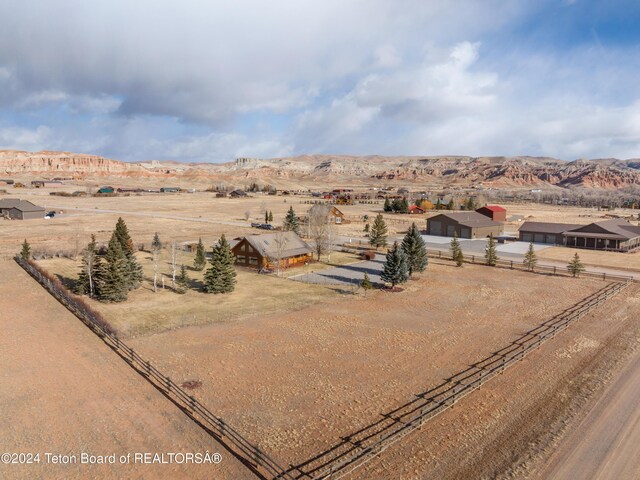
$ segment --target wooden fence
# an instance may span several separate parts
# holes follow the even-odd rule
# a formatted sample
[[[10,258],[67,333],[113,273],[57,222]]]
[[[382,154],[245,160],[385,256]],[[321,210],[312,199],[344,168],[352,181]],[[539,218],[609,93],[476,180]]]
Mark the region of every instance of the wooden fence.
[[[391,411],[381,415],[381,419],[343,438],[338,444],[302,463],[292,467],[289,471],[296,479],[339,479],[376,457],[388,447],[422,426],[429,420],[454,405],[457,401],[479,388],[486,382],[537,349],[547,340],[552,338],[589,312],[626,288],[632,281],[627,280],[609,284],[597,292],[560,314],[526,333],[505,347],[453,376],[434,388],[416,395],[414,399]]]
[[[585,270],[579,275],[581,276],[621,282],[634,281],[634,277],[630,276],[612,274],[608,273]],[[548,274],[558,276],[572,276],[566,267],[554,265],[546,265],[537,263],[532,271],[535,273]],[[522,260],[511,260],[497,259],[495,267],[516,270],[528,271]],[[441,250],[427,249],[427,253],[430,258],[436,258],[448,260],[453,260],[450,250],[445,251]],[[464,262],[473,264],[486,265],[486,261],[484,255],[464,255]]]
[[[294,478],[282,467],[223,420],[212,413],[199,401],[154,366],[121,340],[108,327],[98,314],[92,312],[76,299],[58,282],[52,281],[35,265],[16,255],[15,261],[63,305],[85,324],[122,358],[193,420],[201,426],[255,474],[260,478],[289,479]]]

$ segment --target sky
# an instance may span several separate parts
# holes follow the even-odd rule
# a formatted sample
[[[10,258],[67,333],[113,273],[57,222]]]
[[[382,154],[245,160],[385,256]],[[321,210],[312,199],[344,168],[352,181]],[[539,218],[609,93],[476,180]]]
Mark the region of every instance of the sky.
[[[640,158],[640,3],[635,0],[240,0],[228,1],[206,0],[1,0],[0,13],[0,149],[59,150],[94,154],[127,161],[170,160],[189,162],[224,162],[239,157],[268,158],[306,154],[393,155],[548,156],[568,160],[580,158]]]

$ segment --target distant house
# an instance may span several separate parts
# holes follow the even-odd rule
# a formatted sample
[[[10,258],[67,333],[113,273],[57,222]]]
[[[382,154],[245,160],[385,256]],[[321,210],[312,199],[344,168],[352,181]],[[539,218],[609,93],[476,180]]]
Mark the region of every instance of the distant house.
[[[215,195],[216,198],[224,198],[228,195],[224,192],[217,192]]]
[[[246,197],[248,196],[246,192],[242,190],[237,189],[230,192],[229,195],[232,198]]]
[[[485,238],[490,235],[497,236],[502,233],[502,224],[494,221],[484,215],[477,212],[454,212],[450,213],[443,213],[427,219],[427,234],[431,235],[452,237],[456,235],[460,238],[470,239],[479,238]]]
[[[61,187],[65,186],[63,182],[62,181],[54,180],[35,180],[37,181],[32,181],[31,184],[33,188],[54,187]]]
[[[488,217],[494,221],[499,222],[505,222],[506,220],[507,210],[501,206],[493,205],[488,205],[477,209],[476,212],[480,213]]]
[[[278,257],[280,257],[280,268],[287,268],[302,265],[309,261],[312,254],[312,248],[292,231],[238,237],[232,247],[236,265],[260,269],[267,268],[274,268]]]
[[[623,219],[611,219],[584,225],[537,222],[524,222],[519,231],[519,240],[526,242],[543,243],[568,246],[572,247],[602,250],[630,251],[640,248],[640,226],[635,226]]]
[[[44,218],[45,209],[30,202],[25,200],[13,199],[4,199],[0,201],[0,215],[3,216],[14,219],[24,220],[31,219],[39,219]]]
[[[344,213],[334,206],[330,205],[322,204],[314,204],[308,211],[307,215],[310,216],[317,214],[321,216],[328,216],[332,224],[341,224],[350,223],[345,217]]]
[[[424,214],[425,212],[426,211],[422,208],[418,206],[414,205],[410,205],[409,208],[409,214]]]
[[[161,193],[173,193],[180,192],[182,188],[178,187],[161,187],[160,190]]]

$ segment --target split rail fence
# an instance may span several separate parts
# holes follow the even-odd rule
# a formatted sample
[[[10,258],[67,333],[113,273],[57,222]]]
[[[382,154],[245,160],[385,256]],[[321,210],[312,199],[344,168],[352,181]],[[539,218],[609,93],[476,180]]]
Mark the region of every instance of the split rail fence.
[[[55,298],[84,323],[123,359],[191,418],[215,438],[259,477],[288,480],[294,478],[258,447],[254,445],[221,418],[215,415],[193,396],[188,394],[185,390],[118,338],[100,318],[71,296],[66,289],[46,276],[36,267],[17,255],[14,260],[25,270]]]
[[[584,277],[597,278],[604,280],[617,281],[621,282],[634,281],[634,277],[630,276],[612,274],[604,272],[598,272],[586,270],[579,274]],[[537,263],[531,272],[538,273],[548,274],[556,276],[571,276],[570,272],[567,270],[566,266],[546,265]],[[497,259],[496,263],[496,267],[526,271],[528,270],[522,260],[515,260]],[[427,253],[430,258],[437,258],[447,260],[453,260],[451,252],[447,251],[431,249],[427,249]],[[484,255],[467,255],[464,255],[464,262],[473,264],[486,265]]]
[[[479,388],[486,382],[540,347],[545,341],[554,337],[573,323],[630,285],[632,280],[627,279],[623,282],[611,283],[567,310],[527,332],[507,346],[453,376],[434,388],[420,394],[410,401],[396,409],[381,415],[381,419],[343,438],[338,444],[306,461],[291,468],[289,472],[297,479],[329,479],[334,480],[344,476],[376,457],[388,447],[417,429],[421,429],[425,422],[451,407],[459,400]]]

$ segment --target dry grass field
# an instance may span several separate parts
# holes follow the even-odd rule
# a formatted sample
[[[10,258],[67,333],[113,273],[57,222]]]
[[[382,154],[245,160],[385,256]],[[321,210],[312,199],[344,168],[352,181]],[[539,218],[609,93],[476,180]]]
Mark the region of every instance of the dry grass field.
[[[128,302],[108,304],[87,299],[92,306],[103,314],[124,337],[150,334],[186,326],[235,321],[250,317],[294,311],[319,302],[332,300],[340,295],[337,288],[297,282],[269,275],[261,275],[250,269],[237,269],[237,286],[234,292],[224,295],[205,294],[201,291],[203,272],[190,270],[191,288],[184,294],[178,294],[171,290],[171,267],[166,250],[163,250],[159,271],[165,278],[165,289],[161,289],[161,280],[157,292],[153,292],[153,263],[150,254],[139,252],[137,256],[143,267],[146,279],[142,287],[129,293]],[[69,287],[78,274],[80,263],[64,258],[39,260],[40,265],[53,274],[59,276]],[[192,262],[193,254],[184,254],[185,265]],[[300,273],[302,269],[291,269]]]
[[[473,266],[460,269],[432,262],[427,272],[400,293],[375,292],[367,296],[351,295],[316,304],[291,313],[254,316],[235,322],[193,327],[132,339],[132,346],[178,381],[197,380],[203,384],[195,393],[198,398],[242,431],[249,432],[256,443],[285,463],[295,463],[330,446],[341,437],[376,419],[380,415],[507,343],[525,331],[560,312],[606,284],[591,280],[558,278]]]
[[[83,324],[52,297],[13,261],[0,261],[0,331],[0,426],[0,444],[3,452],[40,453],[40,463],[21,465],[0,463],[0,478],[7,480],[55,479],[68,480],[129,478],[134,479],[249,479],[254,478],[242,464],[231,456],[205,432],[135,372]],[[167,453],[206,452],[221,452],[224,460],[218,465],[170,464],[115,464],[91,465],[46,463],[45,453],[78,456],[83,452],[94,455],[124,455],[137,452]]]

